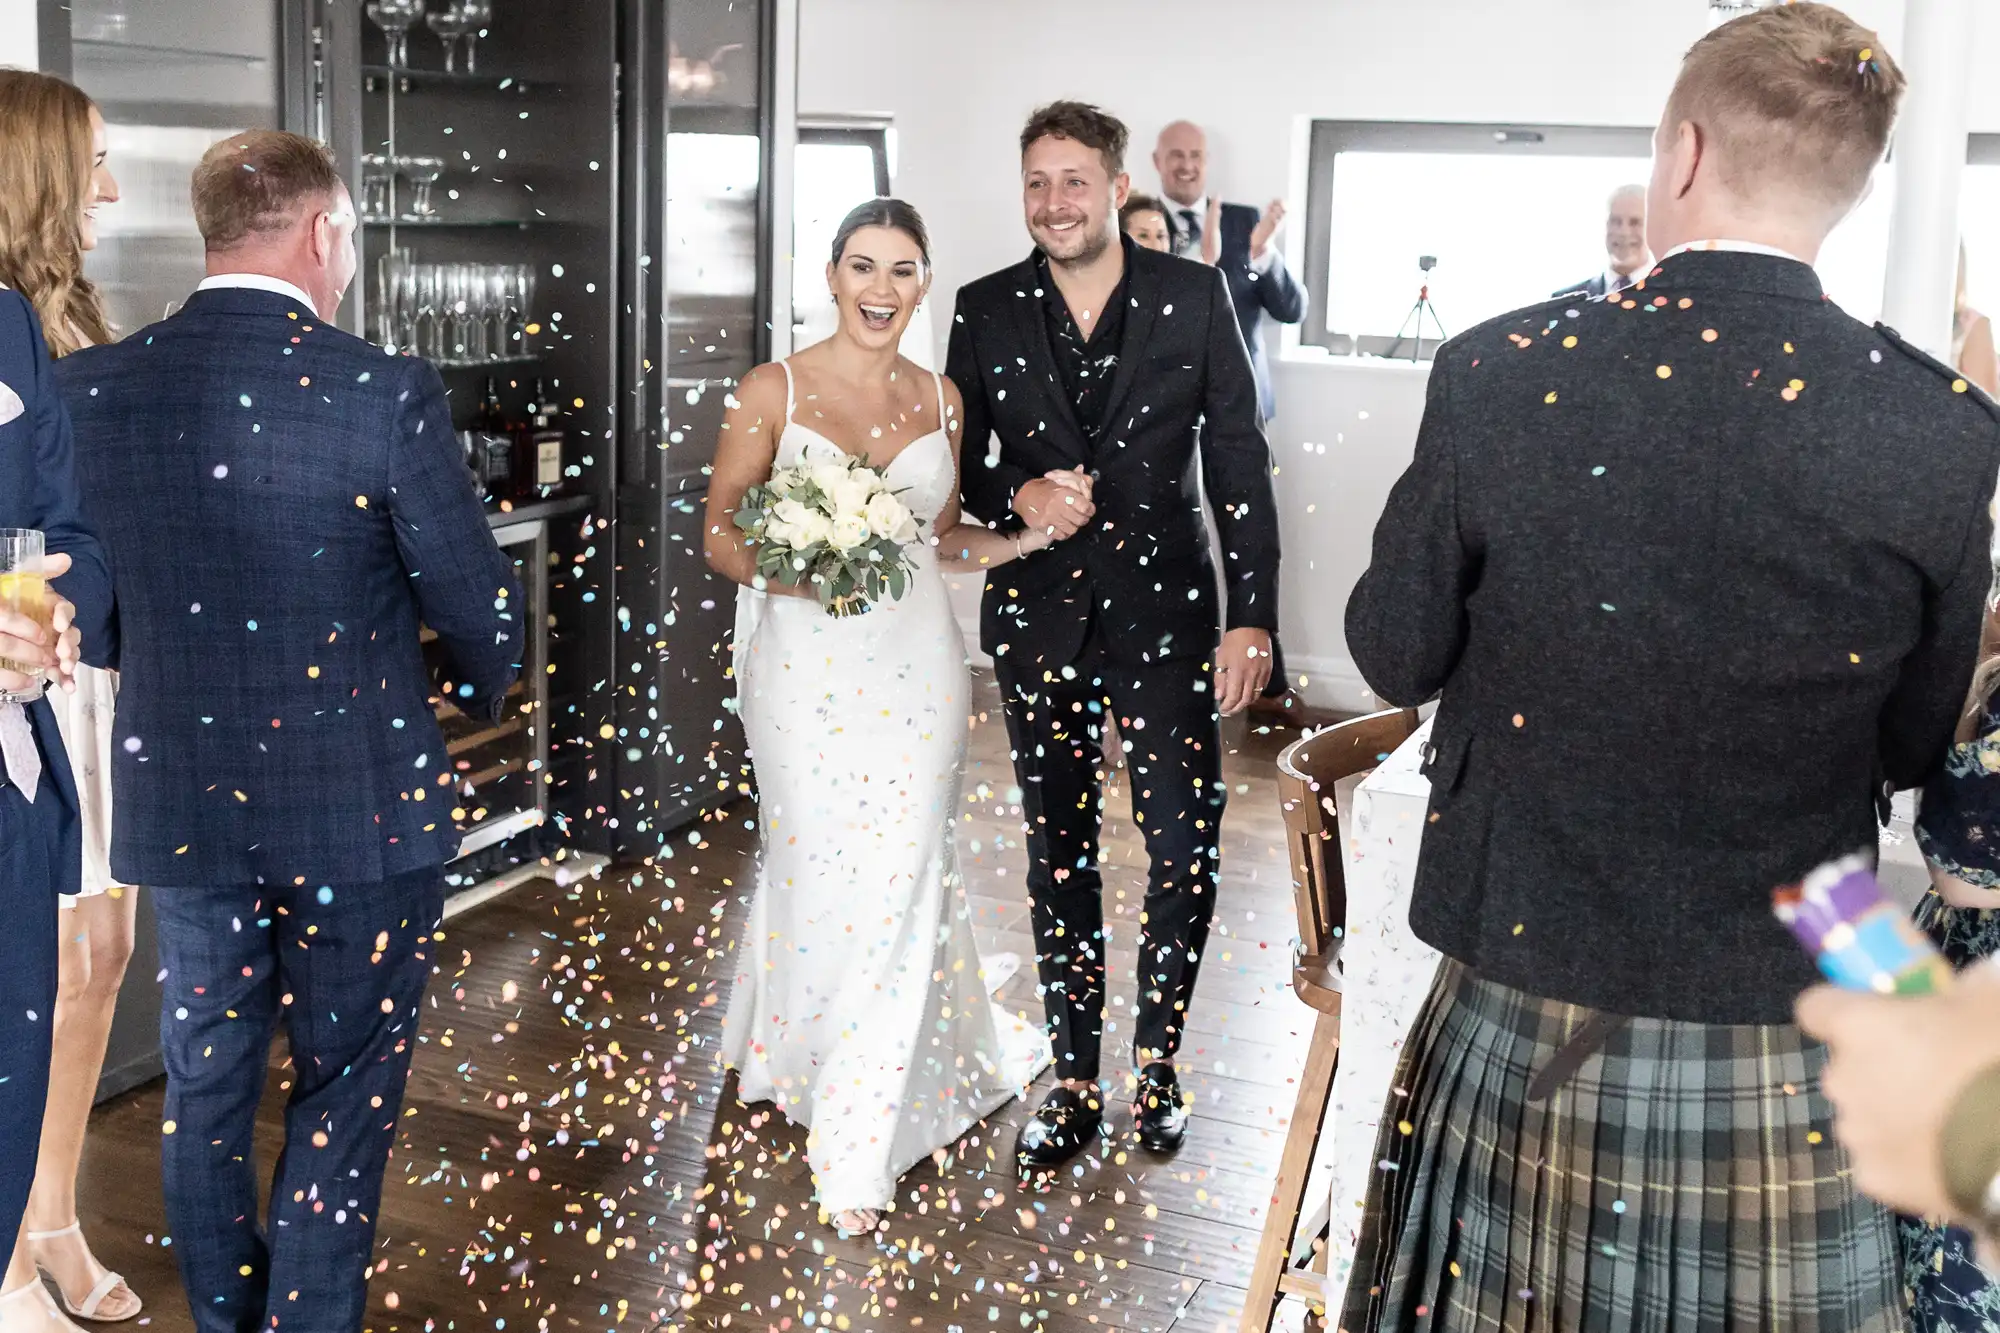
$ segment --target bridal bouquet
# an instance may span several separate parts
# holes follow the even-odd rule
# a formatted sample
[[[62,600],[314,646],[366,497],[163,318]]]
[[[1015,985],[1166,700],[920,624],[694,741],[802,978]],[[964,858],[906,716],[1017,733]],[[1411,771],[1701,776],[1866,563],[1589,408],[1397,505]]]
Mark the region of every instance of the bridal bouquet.
[[[795,587],[811,587],[827,614],[841,616],[863,614],[884,597],[897,600],[904,594],[912,564],[909,549],[919,536],[916,517],[878,471],[851,454],[840,461],[809,462],[775,470],[767,483],[749,489],[735,514],[735,523],[758,548],[757,572],[762,578]]]

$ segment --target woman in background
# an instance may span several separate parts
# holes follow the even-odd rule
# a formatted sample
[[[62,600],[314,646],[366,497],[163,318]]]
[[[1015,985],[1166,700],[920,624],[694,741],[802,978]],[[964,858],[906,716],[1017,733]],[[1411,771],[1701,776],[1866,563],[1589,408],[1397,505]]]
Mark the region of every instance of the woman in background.
[[[1139,245],[1156,251],[1167,252],[1172,249],[1172,235],[1164,205],[1157,197],[1133,191],[1120,211],[1120,222],[1122,230]]]
[[[1991,394],[2000,395],[2000,356],[1996,351],[1991,320],[1967,304],[1967,263],[1965,247],[1961,241],[1958,261],[1952,351],[1952,364],[1965,378]]]
[[[2000,610],[1990,603],[1979,668],[1954,746],[1941,773],[1925,787],[1916,832],[1933,884],[1917,908],[1916,920],[1956,968],[2000,954],[2000,688]],[[1912,1333],[2000,1333],[2000,1290],[1978,1266],[1972,1233],[1927,1219],[1903,1218],[1901,1224]]]
[[[140,1314],[141,1303],[121,1277],[100,1264],[80,1232],[75,1181],[118,992],[135,943],[136,891],[118,884],[110,872],[111,734],[117,678],[110,672],[79,666],[76,693],[49,692],[78,788],[84,860],[79,897],[63,899],[59,920],[59,989],[53,1020],[52,1066],[34,1183],[23,1229],[0,1285],[0,1333],[75,1329],[51,1303],[38,1275],[52,1277],[64,1312],[97,1321],[123,1321]],[[103,117],[85,94],[60,78],[32,72],[0,70],[0,282],[23,294],[37,310],[51,354],[57,358],[112,338],[98,294],[83,274],[83,254],[96,246],[96,209],[120,197],[107,163]]]

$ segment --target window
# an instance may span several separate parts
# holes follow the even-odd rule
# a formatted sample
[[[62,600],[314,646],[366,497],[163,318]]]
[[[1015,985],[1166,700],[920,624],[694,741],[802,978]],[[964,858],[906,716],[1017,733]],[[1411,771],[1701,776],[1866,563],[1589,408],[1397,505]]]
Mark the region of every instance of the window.
[[[1442,331],[1450,336],[1595,275],[1604,268],[1604,204],[1618,185],[1644,182],[1650,173],[1651,130],[1639,128],[1319,122],[1312,129],[1305,273],[1313,308],[1302,339],[1336,353],[1427,358]],[[1879,170],[1872,193],[1830,237],[1816,264],[1829,297],[1857,318],[1871,322],[1880,316],[1895,185],[1894,161]],[[1971,305],[2000,313],[2000,136],[1974,135],[1971,142],[1963,208]],[[1423,320],[1421,349],[1416,341],[1418,293],[1426,287],[1437,318]],[[1428,274],[1418,266],[1422,256],[1436,257]]]
[[[2000,135],[1971,135],[1967,172],[1964,179],[1961,216],[1967,263],[1967,303],[1988,316],[2000,313]]]
[[[856,204],[891,193],[891,128],[881,123],[802,124],[799,130],[795,166],[794,268],[793,283],[794,326],[801,330],[813,322],[826,302],[825,265],[840,222]]]
[[[1635,128],[1322,122],[1313,125],[1305,265],[1313,312],[1303,339],[1335,352],[1398,356],[1429,355],[1441,327],[1447,336],[1589,278],[1603,269],[1605,202],[1618,185],[1644,182],[1649,170],[1651,131]],[[1419,291],[1427,291],[1438,323],[1424,318],[1422,353],[1416,340]],[[1436,259],[1428,273],[1419,264],[1426,256]]]

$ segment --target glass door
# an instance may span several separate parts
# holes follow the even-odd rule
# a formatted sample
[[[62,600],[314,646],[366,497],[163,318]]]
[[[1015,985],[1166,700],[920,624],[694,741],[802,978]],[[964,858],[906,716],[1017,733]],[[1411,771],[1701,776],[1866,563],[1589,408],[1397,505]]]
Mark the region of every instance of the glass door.
[[[162,318],[184,300],[204,275],[203,248],[188,201],[191,172],[211,143],[240,131],[280,126],[283,71],[281,0],[77,0],[69,9],[69,75],[98,104],[107,124],[109,163],[121,187],[121,200],[100,212],[98,249],[89,257],[87,272],[102,290],[114,328],[126,334]]]

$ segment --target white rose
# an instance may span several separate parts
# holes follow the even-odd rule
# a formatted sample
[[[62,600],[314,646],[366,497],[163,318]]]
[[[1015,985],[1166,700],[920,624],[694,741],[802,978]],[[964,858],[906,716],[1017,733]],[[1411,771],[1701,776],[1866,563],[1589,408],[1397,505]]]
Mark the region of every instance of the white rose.
[[[858,513],[843,513],[831,522],[833,544],[842,551],[851,551],[869,541],[871,536],[869,521],[865,515]]]
[[[906,545],[916,540],[919,534],[919,524],[914,514],[905,509],[901,520],[889,535],[890,539],[900,545]]]
[[[812,465],[807,471],[808,478],[826,495],[831,498],[837,488],[850,474],[848,467],[842,463],[827,462]]]
[[[795,545],[795,530],[793,526],[773,516],[766,519],[763,531],[763,541],[768,544],[790,547]]]
[[[836,482],[829,494],[834,513],[841,516],[858,515],[867,510],[874,488],[871,474],[857,471]]]
[[[826,516],[815,511],[805,510],[803,518],[795,524],[795,538],[793,544],[796,548],[802,548],[815,544],[829,541],[833,533],[833,524]]]
[[[875,536],[895,541],[908,540],[895,536],[910,520],[909,511],[896,496],[885,491],[876,493],[867,503],[865,512],[868,524]]]
[[[767,532],[772,525],[782,525],[784,529],[794,534],[798,533],[814,513],[797,500],[784,499],[777,502],[770,510],[770,517],[767,521]]]

